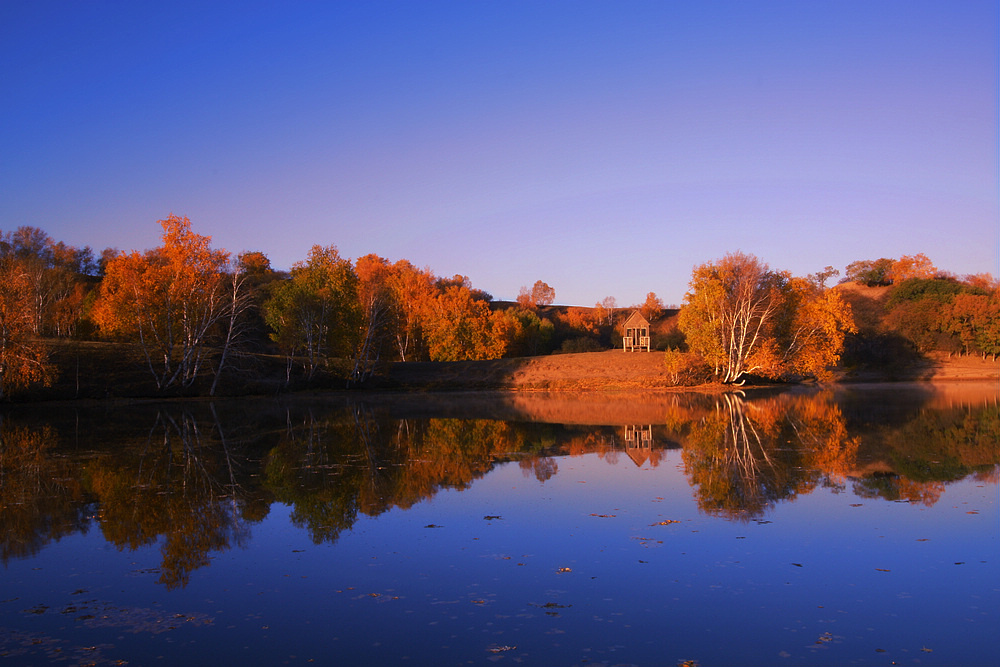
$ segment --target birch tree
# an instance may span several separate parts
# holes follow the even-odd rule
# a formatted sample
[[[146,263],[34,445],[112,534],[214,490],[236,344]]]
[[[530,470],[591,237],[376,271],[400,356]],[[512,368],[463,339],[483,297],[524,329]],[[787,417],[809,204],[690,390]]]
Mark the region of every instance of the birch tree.
[[[13,255],[0,255],[0,399],[5,398],[12,392],[38,381],[48,384],[51,378],[51,368],[47,360],[47,349],[33,334],[34,321],[33,292],[30,275]]]
[[[826,379],[828,367],[836,363],[842,348],[844,331],[853,331],[854,325],[849,306],[841,301],[836,294],[804,279],[793,278],[786,272],[773,271],[754,256],[738,252],[727,255],[722,259],[695,267],[680,315],[680,329],[685,334],[689,348],[702,355],[724,383],[741,382],[744,375],[751,373],[774,377],[798,373]]]
[[[225,298],[224,281],[229,252],[211,248],[211,237],[195,234],[187,217],[171,216],[158,222],[163,227],[162,246],[145,252],[122,253],[107,262],[99,296],[94,312],[94,319],[105,334],[137,342],[143,352],[148,368],[160,390],[176,385],[187,387],[195,381],[210,352],[208,344],[210,332],[224,314],[229,303]]]

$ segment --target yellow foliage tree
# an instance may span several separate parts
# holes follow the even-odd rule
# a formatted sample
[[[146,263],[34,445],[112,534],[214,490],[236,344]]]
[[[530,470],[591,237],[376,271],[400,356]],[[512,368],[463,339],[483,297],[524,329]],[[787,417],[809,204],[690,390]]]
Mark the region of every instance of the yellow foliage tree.
[[[678,323],[691,350],[701,355],[725,383],[741,382],[744,374],[751,373],[772,377],[800,374],[825,379],[829,377],[828,367],[836,363],[843,346],[844,332],[855,330],[849,305],[843,302],[837,293],[821,288],[816,282],[792,277],[786,272],[773,271],[754,256],[736,252],[720,260],[695,267]]]
[[[502,313],[491,313],[488,303],[473,298],[471,289],[463,285],[449,285],[436,298],[431,309],[426,312],[424,327],[430,358],[434,361],[450,361],[480,359],[493,359],[502,357],[509,343],[509,336],[516,325]]]

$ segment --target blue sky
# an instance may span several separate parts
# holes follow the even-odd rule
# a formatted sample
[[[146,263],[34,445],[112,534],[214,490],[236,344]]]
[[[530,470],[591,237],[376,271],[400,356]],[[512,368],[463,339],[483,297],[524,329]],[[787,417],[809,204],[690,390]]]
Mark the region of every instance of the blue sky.
[[[693,266],[740,249],[798,276],[864,259],[926,253],[940,268],[960,274],[998,271],[998,4],[994,2],[609,2],[59,2],[3,0],[0,11],[0,230],[30,224],[69,244],[142,250],[159,244],[159,220],[172,212],[190,217],[194,229],[230,251],[261,250],[281,269],[304,258],[312,244],[335,244],[346,258],[373,253],[427,267],[439,275],[467,274],[475,286],[508,300],[540,278],[556,289],[556,302],[589,306],[609,295],[628,306],[654,291],[668,303],[681,303]]]

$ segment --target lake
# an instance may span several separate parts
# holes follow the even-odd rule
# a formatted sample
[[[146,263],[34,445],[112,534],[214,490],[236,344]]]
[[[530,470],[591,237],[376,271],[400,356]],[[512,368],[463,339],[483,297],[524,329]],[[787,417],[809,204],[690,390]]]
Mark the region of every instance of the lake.
[[[1000,624],[1000,404],[996,382],[761,390],[722,394],[563,394],[349,395],[95,407],[6,407],[0,415],[0,558],[0,657],[9,665],[287,664],[522,665],[996,665],[1000,656],[994,635]]]

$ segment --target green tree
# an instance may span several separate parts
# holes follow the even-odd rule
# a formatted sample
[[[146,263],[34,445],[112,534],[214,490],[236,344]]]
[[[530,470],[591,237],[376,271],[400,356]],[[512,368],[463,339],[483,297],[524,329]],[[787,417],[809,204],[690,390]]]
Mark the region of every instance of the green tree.
[[[286,354],[286,381],[289,377],[294,358],[301,353],[308,380],[312,379],[319,368],[332,356],[349,357],[353,351],[358,337],[359,312],[357,294],[357,276],[350,262],[340,256],[336,247],[313,245],[305,262],[296,263],[292,268],[289,279],[272,284],[271,296],[264,304],[265,321],[273,329],[272,338]]]
[[[877,260],[861,260],[853,262],[847,266],[844,280],[870,286],[884,286],[892,283],[892,271],[894,260],[886,258],[881,258]]]

